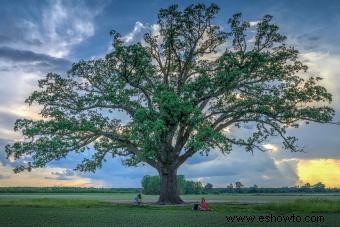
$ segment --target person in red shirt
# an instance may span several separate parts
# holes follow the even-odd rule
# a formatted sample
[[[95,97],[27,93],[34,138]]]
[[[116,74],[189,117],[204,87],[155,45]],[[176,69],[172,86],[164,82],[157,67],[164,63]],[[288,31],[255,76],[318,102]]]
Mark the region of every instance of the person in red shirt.
[[[206,204],[205,199],[206,198],[202,197],[200,206],[200,210],[203,211],[208,211],[207,205]]]

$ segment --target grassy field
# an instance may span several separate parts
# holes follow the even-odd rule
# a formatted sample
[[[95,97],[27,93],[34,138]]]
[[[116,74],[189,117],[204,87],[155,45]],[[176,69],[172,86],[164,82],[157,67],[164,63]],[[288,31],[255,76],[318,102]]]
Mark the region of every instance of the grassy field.
[[[255,195],[251,194],[239,195],[205,195],[209,206],[214,210],[210,212],[193,211],[191,202],[200,200],[201,195],[186,195],[182,197],[187,203],[183,205],[171,206],[159,206],[151,203],[157,200],[157,196],[143,196],[143,200],[148,204],[138,207],[132,204],[133,194],[122,193],[102,194],[87,194],[0,194],[0,226],[227,226],[265,226],[259,220],[260,216],[274,217],[284,216],[289,217],[293,215],[301,217],[301,222],[280,222],[264,223],[268,226],[340,226],[340,196],[336,194],[330,195],[271,195]],[[229,221],[225,216],[232,217],[235,215],[241,217],[247,216],[256,218],[254,222],[248,221]],[[316,223],[310,222],[303,222],[307,216],[316,218],[322,216],[325,221]]]
[[[336,194],[308,194],[304,193],[296,194],[292,193],[284,194],[276,194],[219,194],[197,195],[182,195],[181,198],[186,202],[195,202],[199,201],[203,195],[209,203],[269,203],[279,201],[292,201],[298,199],[317,199],[340,200],[340,193]],[[91,200],[95,200],[112,202],[117,203],[131,203],[136,194],[126,193],[15,193],[1,194],[0,192],[0,201],[5,200],[40,199],[38,198],[61,199],[68,199]],[[153,195],[143,195],[143,201],[149,203],[156,202],[159,196]]]

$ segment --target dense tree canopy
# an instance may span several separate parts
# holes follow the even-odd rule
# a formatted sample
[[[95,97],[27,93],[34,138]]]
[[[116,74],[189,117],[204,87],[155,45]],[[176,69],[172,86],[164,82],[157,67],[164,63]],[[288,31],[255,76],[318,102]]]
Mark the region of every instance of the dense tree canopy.
[[[177,175],[177,188],[180,194],[194,194],[209,193],[211,188],[209,186],[208,188],[203,186],[202,182],[198,181],[194,181],[186,180],[184,176],[185,175]],[[160,194],[160,176],[151,176],[148,175],[144,176],[141,183],[142,187],[142,190],[143,194],[147,194],[151,195],[152,194],[156,194],[154,195]]]
[[[158,170],[161,177],[161,193],[160,202],[181,202],[176,189],[176,174],[178,167],[196,152],[208,154],[211,149],[217,149],[224,153],[229,153],[234,145],[244,147],[245,151],[265,150],[262,145],[270,136],[278,136],[282,138],[284,148],[295,152],[301,150],[296,143],[296,137],[286,136],[286,128],[297,127],[302,121],[326,123],[332,120],[335,111],[326,104],[331,101],[331,94],[317,82],[322,78],[309,76],[306,72],[307,68],[299,58],[299,51],[286,44],[286,36],[280,34],[278,26],[272,23],[271,15],[265,15],[255,27],[251,27],[249,22],[243,20],[240,13],[233,15],[228,22],[230,29],[225,31],[212,22],[219,9],[214,3],[209,6],[199,4],[190,6],[181,11],[176,5],[160,10],[158,17],[159,32],[146,33],[142,42],[126,45],[118,32],[112,31],[113,49],[105,58],[74,63],[67,75],[50,73],[43,79],[39,81],[39,90],[35,92],[25,101],[29,104],[38,103],[41,107],[42,120],[19,119],[15,124],[15,129],[23,133],[25,140],[7,146],[7,155],[17,159],[24,156],[31,156],[33,161],[17,167],[16,171],[45,166],[48,162],[66,157],[70,151],[85,152],[88,146],[94,146],[95,152],[92,159],[85,159],[75,169],[82,171],[95,171],[108,156],[125,156],[124,163],[128,165],[146,163]],[[250,124],[254,126],[248,138],[238,137],[237,129]],[[129,117],[129,121],[125,122],[116,117],[116,111],[122,111]]]

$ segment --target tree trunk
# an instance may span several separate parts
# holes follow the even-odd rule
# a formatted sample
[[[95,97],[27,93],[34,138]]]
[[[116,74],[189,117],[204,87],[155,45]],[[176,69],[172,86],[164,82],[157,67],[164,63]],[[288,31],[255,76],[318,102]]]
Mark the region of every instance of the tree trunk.
[[[159,170],[160,180],[160,194],[158,202],[160,204],[178,204],[183,203],[182,199],[180,198],[179,193],[177,186],[177,169],[167,168],[162,168]]]

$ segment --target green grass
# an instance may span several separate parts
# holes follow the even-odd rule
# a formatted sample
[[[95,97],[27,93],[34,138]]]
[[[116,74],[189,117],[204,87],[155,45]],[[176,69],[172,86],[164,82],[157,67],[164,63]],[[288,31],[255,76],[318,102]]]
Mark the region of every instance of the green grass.
[[[208,204],[216,212],[243,212],[245,211],[254,213],[263,212],[288,213],[296,212],[303,213],[340,213],[340,201],[334,201],[323,199],[300,199],[295,201],[260,204],[239,204],[217,203]],[[133,204],[121,203],[116,203],[105,201],[89,200],[67,199],[61,199],[39,198],[41,199],[4,200],[0,200],[0,207],[34,207],[57,208],[112,208],[116,209],[120,208],[137,209],[143,208],[145,210],[163,209],[180,211],[191,210],[193,204],[186,204],[171,206],[165,206],[154,204],[145,204],[141,207],[137,207]]]
[[[67,199],[56,199],[44,198],[41,198],[37,199],[27,199],[17,200],[19,199],[13,200],[0,200],[0,207],[35,207],[56,208],[70,207],[79,208],[89,208],[108,207],[112,207],[112,203],[103,201],[89,200]]]
[[[259,206],[255,206],[255,209],[261,211],[271,211],[283,213],[297,212],[302,213],[339,213],[340,215],[340,202],[339,200],[335,201],[323,199],[311,199],[307,200],[299,199],[298,200],[287,202],[286,203],[280,202],[273,203],[260,205]]]
[[[118,198],[119,202],[123,199],[130,199],[128,203],[119,203],[113,202],[111,197],[96,195],[88,199],[83,195],[79,197],[72,195],[55,196],[42,194],[40,196],[34,195],[7,196],[3,195],[0,198],[0,226],[224,226],[228,225],[241,226],[242,223],[228,223],[226,219],[226,215],[254,215],[258,217],[261,215],[289,215],[293,214],[302,216],[313,215],[323,215],[326,221],[321,226],[336,226],[340,221],[340,200],[330,200],[331,197],[301,197],[305,199],[294,200],[290,199],[282,200],[280,195],[272,196],[263,203],[245,203],[245,199],[235,195],[224,196],[224,199],[232,200],[231,202],[217,203],[208,202],[209,207],[214,211],[208,212],[193,211],[191,203],[173,206],[161,206],[153,204],[147,204],[140,207],[133,205],[130,197]],[[269,223],[269,226],[304,226],[308,223]],[[250,201],[256,200],[257,196],[243,195]],[[263,223],[248,223],[248,226],[263,226]],[[184,197],[184,199],[199,199],[196,195]],[[217,199],[216,195],[206,195],[210,200]],[[147,197],[148,199],[153,200],[158,197]],[[264,196],[258,198],[263,202]],[[275,197],[280,198],[274,202]],[[306,226],[315,226],[315,224]]]

